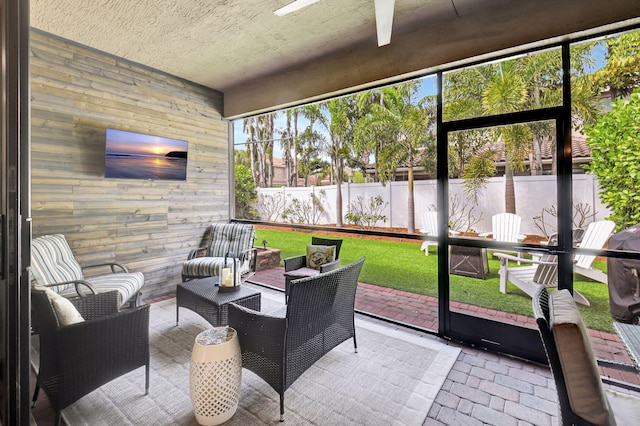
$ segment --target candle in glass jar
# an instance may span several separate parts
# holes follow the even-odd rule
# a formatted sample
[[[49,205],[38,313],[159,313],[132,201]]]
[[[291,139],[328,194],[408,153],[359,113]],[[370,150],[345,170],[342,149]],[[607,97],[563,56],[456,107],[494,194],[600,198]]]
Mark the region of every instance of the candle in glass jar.
[[[230,271],[230,268],[224,268],[222,269],[221,280],[221,285],[226,286],[232,286],[233,284],[233,277]]]

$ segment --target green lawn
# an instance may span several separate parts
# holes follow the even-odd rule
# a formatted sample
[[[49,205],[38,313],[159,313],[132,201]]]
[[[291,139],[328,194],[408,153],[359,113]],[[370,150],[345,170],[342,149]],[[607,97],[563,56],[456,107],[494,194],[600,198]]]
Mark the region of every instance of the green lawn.
[[[340,255],[343,265],[352,262],[364,255],[366,259],[360,278],[361,282],[437,297],[437,262],[436,247],[431,247],[430,256],[425,256],[416,243],[393,242],[360,238],[343,238],[343,243]],[[489,264],[490,272],[486,280],[470,278],[454,275],[450,276],[452,300],[521,315],[532,316],[531,298],[510,283],[507,295],[499,293],[499,261],[489,256]],[[574,285],[591,303],[590,307],[579,305],[580,310],[589,328],[610,332],[613,332],[608,302],[608,289],[606,285],[577,276]],[[268,240],[268,247],[281,249],[281,259],[305,253],[305,245],[310,243],[312,234],[300,232],[288,232],[257,229],[257,241]],[[594,266],[606,269],[606,262],[595,261]]]

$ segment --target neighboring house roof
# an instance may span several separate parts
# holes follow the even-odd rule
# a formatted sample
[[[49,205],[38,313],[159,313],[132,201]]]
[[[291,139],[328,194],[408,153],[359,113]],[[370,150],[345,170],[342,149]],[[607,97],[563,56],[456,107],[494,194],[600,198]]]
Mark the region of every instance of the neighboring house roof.
[[[586,142],[586,135],[576,132],[572,132],[572,158],[574,163],[582,164],[587,163],[591,160],[591,152]],[[542,145],[542,157],[543,163],[550,163],[553,158],[553,151],[555,148],[555,141],[545,140]],[[504,149],[504,143],[499,141],[491,144],[490,148],[495,151],[495,162],[499,165],[504,165],[505,160]],[[374,162],[366,165],[367,174],[371,174],[375,173],[376,163]],[[403,164],[398,167],[398,171],[406,171],[408,167],[408,164]],[[416,170],[418,167],[414,167]]]
[[[590,161],[591,157],[591,152],[586,143],[586,135],[576,132],[572,132],[572,157],[575,162],[582,162],[582,163]],[[544,140],[541,148],[543,161],[552,159],[554,155],[555,145],[555,140]],[[492,145],[492,147],[496,152],[496,163],[502,163],[505,161],[504,150],[504,142],[497,142]],[[578,159],[588,160],[586,161],[575,161]]]

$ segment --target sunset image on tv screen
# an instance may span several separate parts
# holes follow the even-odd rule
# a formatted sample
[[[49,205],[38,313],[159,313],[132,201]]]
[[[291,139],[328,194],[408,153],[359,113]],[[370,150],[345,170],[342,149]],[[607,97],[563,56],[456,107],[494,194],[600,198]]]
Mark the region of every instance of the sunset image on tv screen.
[[[153,179],[186,180],[188,141],[155,136],[112,129],[106,129],[106,136],[105,177],[112,178]]]

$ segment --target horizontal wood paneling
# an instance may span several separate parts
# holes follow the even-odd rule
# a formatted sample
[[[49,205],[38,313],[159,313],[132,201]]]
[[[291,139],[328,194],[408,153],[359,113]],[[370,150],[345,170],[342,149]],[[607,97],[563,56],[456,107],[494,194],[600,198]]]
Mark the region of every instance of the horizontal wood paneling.
[[[31,100],[32,212],[34,237],[54,233],[64,233],[79,263],[86,265],[114,261],[127,265],[131,270],[143,272],[145,276],[144,299],[173,292],[180,281],[181,266],[189,251],[198,246],[207,226],[213,222],[228,220],[229,201],[228,150],[228,124],[221,118],[222,94],[212,90],[38,31],[31,31]],[[189,141],[187,181],[104,179],[105,128],[114,128]]]

